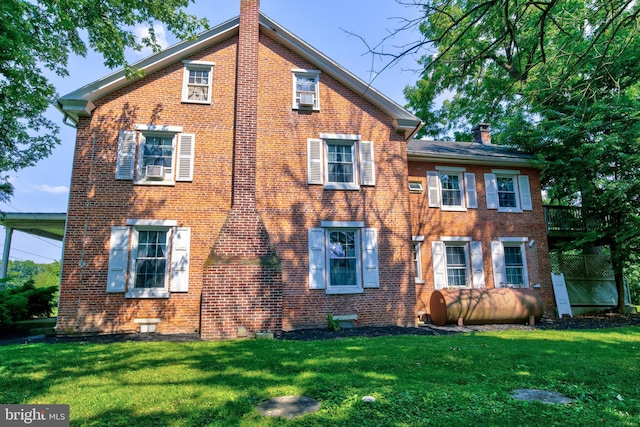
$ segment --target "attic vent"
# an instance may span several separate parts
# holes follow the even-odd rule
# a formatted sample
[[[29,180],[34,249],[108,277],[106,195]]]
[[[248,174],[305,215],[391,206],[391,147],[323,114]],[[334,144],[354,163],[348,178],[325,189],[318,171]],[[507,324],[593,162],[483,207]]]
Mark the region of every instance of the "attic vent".
[[[148,179],[157,179],[161,180],[164,179],[164,167],[159,165],[147,165],[145,171],[145,177]]]
[[[412,192],[422,192],[423,190],[423,186],[421,182],[416,182],[412,181],[410,182],[409,183],[409,190]]]
[[[312,93],[300,93],[300,97],[299,104],[301,106],[309,107],[313,107],[314,105],[314,94]]]

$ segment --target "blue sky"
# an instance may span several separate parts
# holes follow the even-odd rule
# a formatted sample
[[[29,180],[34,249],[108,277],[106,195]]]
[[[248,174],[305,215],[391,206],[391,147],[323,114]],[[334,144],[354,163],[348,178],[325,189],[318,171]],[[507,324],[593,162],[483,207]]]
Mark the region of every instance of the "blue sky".
[[[360,36],[371,46],[375,46],[403,23],[398,18],[410,19],[419,16],[420,11],[415,7],[410,7],[399,4],[394,0],[325,0],[320,2],[307,0],[261,0],[261,11],[275,21],[368,83],[375,76],[371,85],[401,105],[406,104],[402,93],[404,87],[415,83],[419,77],[417,57],[409,57],[378,75],[374,73],[383,68],[387,60],[371,57],[363,41],[350,33]],[[52,106],[45,115],[60,125],[62,144],[56,148],[51,156],[39,162],[36,166],[13,173],[11,178],[15,188],[14,197],[7,203],[0,203],[0,210],[8,212],[66,212],[76,130],[62,123],[62,114]],[[104,67],[102,59],[99,55],[90,54],[86,57],[72,57],[69,62],[69,76],[61,78],[51,74],[47,74],[61,96],[115,71]],[[47,263],[61,258],[61,243],[14,232],[10,259],[30,259],[40,263]],[[188,12],[208,19],[210,25],[214,26],[238,15],[240,0],[198,0],[188,8]],[[419,39],[418,32],[405,32],[385,43],[384,51],[396,51],[408,43]],[[151,52],[131,52],[128,56],[129,62],[135,62],[147,56]],[[177,40],[157,27],[156,32],[165,39],[167,45],[175,44]],[[0,241],[4,241],[4,228],[0,226]]]

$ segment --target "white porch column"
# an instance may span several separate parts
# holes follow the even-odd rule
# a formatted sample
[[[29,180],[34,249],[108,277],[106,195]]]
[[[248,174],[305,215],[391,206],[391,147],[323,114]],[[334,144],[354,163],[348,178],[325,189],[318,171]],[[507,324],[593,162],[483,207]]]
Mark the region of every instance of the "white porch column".
[[[5,237],[3,253],[2,258],[2,267],[0,273],[0,279],[4,279],[7,275],[9,257],[12,237],[13,228],[5,226]],[[4,288],[4,284],[0,283],[0,289]]]

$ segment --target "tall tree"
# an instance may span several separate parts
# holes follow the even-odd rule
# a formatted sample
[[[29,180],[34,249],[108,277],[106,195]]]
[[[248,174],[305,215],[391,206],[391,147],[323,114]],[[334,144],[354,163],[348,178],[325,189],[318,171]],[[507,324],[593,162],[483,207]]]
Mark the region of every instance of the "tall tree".
[[[105,65],[112,68],[126,66],[125,53],[127,49],[140,50],[147,46],[158,52],[160,48],[154,32],[154,23],[162,23],[179,38],[193,37],[197,30],[207,25],[206,20],[186,14],[183,10],[192,0],[1,0],[0,8],[0,201],[6,201],[14,191],[6,173],[34,165],[39,160],[48,156],[59,142],[59,126],[42,115],[57,97],[55,88],[43,74],[43,69],[48,69],[60,76],[66,76],[68,60],[71,54],[84,56],[91,49],[103,54]],[[134,33],[134,26],[138,24],[149,25],[149,36],[138,40]]]
[[[493,142],[513,145],[539,156],[543,170],[543,180],[553,199],[576,200],[591,215],[607,220],[606,226],[585,236],[578,244],[606,241],[611,249],[619,296],[618,309],[624,309],[622,269],[640,250],[640,115],[638,108],[640,97],[640,3],[634,0],[495,0],[483,1],[461,0],[408,1],[422,8],[424,15],[419,26],[423,39],[392,55],[392,59],[423,49],[427,51],[420,61],[424,70],[421,80],[405,91],[410,106],[426,123],[421,134],[442,137],[456,130],[470,133],[471,124],[488,121],[497,132]],[[436,109],[435,98],[449,94],[449,99]]]

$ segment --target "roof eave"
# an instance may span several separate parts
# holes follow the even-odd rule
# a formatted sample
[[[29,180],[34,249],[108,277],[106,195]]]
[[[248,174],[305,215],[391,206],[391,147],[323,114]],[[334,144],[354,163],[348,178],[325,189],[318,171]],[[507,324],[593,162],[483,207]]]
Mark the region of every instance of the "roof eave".
[[[407,159],[410,161],[435,162],[451,164],[495,165],[500,166],[517,166],[536,167],[532,162],[533,159],[527,158],[507,158],[496,156],[459,155],[453,154],[437,154],[429,153],[429,154],[413,151],[407,151]]]

